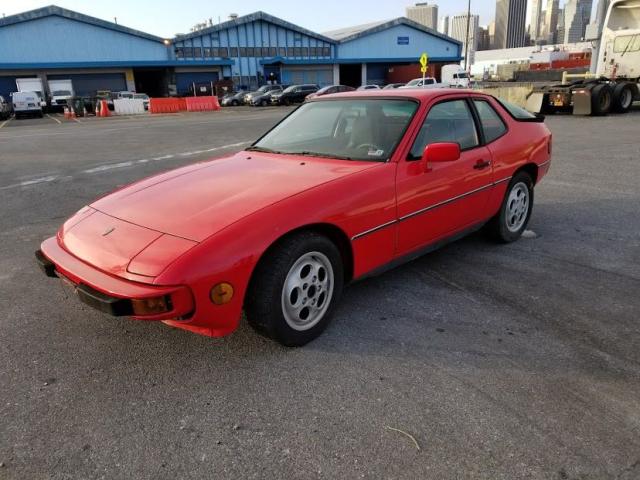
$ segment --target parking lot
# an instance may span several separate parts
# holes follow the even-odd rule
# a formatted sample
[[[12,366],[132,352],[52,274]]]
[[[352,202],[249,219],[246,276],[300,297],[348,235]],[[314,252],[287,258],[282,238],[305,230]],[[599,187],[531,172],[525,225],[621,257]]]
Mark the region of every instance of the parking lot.
[[[640,478],[640,188],[639,111],[605,118],[553,116],[546,120],[554,135],[554,157],[550,173],[537,188],[533,216],[524,239],[510,245],[496,245],[478,233],[382,275],[353,284],[345,293],[331,326],[320,338],[300,349],[286,349],[255,334],[245,323],[230,337],[212,340],[157,323],[108,318],[66,297],[57,281],[42,276],[32,256],[42,240],[52,235],[64,219],[96,197],[143,176],[244,148],[290,109],[238,107],[210,113],[70,120],[56,116],[0,123],[0,403],[0,478],[14,479],[357,478],[630,480]]]

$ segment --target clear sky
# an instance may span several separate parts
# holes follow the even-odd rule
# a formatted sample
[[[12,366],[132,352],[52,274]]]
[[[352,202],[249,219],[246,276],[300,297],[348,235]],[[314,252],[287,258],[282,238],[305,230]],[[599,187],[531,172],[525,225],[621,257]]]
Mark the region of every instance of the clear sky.
[[[217,24],[218,18],[224,21],[230,13],[246,14],[261,10],[317,32],[321,32],[353,25],[403,16],[405,6],[415,3],[416,0],[322,0],[315,2],[300,0],[241,0],[232,2],[219,0],[105,0],[0,0],[0,15],[9,15],[53,4],[106,20],[112,21],[116,16],[119,24],[144,31],[161,37],[172,37],[177,33],[187,33],[190,27],[209,18]],[[495,0],[471,0],[472,13],[480,14],[480,24],[485,25],[492,21],[495,14]],[[439,6],[439,15],[454,14],[466,11],[467,0],[434,0]]]

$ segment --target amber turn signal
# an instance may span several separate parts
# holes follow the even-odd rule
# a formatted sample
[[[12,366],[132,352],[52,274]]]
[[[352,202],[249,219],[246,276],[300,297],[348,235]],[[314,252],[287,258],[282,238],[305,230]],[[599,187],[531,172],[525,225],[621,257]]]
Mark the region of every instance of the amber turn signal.
[[[167,312],[171,310],[170,300],[166,295],[161,297],[156,297],[140,299],[132,299],[131,301],[134,315],[154,315]]]
[[[230,283],[223,282],[216,285],[211,289],[210,296],[212,302],[217,305],[222,305],[230,302],[233,297],[234,291],[233,287]]]

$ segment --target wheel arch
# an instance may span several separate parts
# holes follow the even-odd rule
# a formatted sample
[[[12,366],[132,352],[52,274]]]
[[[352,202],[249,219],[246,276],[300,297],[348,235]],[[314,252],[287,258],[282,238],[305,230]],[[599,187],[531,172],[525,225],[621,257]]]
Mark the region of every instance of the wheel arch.
[[[537,184],[539,169],[538,165],[532,162],[530,162],[520,167],[514,172],[513,176],[517,175],[520,172],[524,172],[530,175],[532,179],[534,185]]]
[[[354,255],[352,245],[348,235],[339,227],[334,224],[328,223],[313,223],[297,227],[285,233],[273,241],[262,253],[253,268],[248,284],[250,286],[260,263],[276,248],[286,239],[298,234],[305,232],[312,232],[326,237],[334,243],[340,252],[343,261],[344,277],[344,283],[347,284],[352,280],[354,269]],[[245,294],[245,299],[250,289],[249,286]]]

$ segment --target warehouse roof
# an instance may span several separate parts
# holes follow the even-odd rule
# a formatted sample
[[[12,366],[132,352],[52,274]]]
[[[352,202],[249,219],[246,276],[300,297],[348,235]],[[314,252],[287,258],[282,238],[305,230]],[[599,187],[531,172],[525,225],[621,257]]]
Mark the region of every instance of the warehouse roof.
[[[375,22],[353,26],[323,33],[325,35],[341,43],[347,42],[364,36],[379,32],[398,25],[405,25],[442,39],[446,40],[455,44],[462,45],[459,41],[416,22],[405,17],[399,17],[394,19]]]
[[[69,10],[53,5],[37,9],[6,17],[0,19],[0,27],[16,24],[53,16],[57,16],[120,32],[158,42],[163,42],[164,39],[147,33],[126,27],[110,22]]]
[[[326,36],[301,27],[289,22],[261,11],[258,11],[253,13],[235,18],[207,28],[190,33],[176,36],[176,40],[181,40],[200,36],[244,24],[253,22],[259,20],[266,21],[274,24],[324,41],[330,43],[336,43],[335,40]]]

